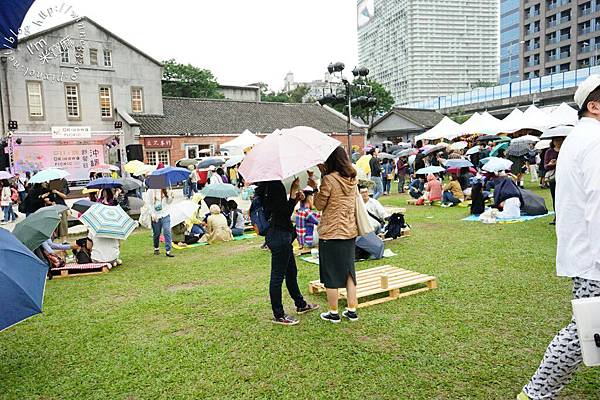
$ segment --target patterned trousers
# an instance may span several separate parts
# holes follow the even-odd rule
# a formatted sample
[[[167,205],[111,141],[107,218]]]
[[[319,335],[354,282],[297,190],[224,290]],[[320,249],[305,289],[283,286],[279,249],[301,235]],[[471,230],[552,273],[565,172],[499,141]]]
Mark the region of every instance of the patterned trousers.
[[[582,362],[582,354],[576,324],[573,318],[568,326],[560,331],[551,342],[546,351],[542,361],[539,367],[529,383],[523,388],[523,392],[531,399],[554,399],[560,391],[570,380],[574,372]],[[600,297],[600,281],[589,280],[581,278],[573,278],[573,296],[575,299],[592,297]]]

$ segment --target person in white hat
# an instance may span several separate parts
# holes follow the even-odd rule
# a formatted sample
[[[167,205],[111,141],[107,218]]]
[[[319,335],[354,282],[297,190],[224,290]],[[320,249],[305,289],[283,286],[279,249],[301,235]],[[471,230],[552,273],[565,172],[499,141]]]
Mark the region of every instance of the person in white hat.
[[[566,138],[561,148],[556,165],[556,218],[557,250],[556,263],[558,276],[569,277],[573,280],[573,298],[600,297],[600,103],[600,75],[591,75],[578,88],[575,94],[575,101],[580,109],[579,113],[580,121]],[[575,320],[573,318],[570,323],[556,335],[548,347],[539,367],[529,382],[518,396],[518,400],[537,399],[554,399],[567,383],[582,361],[582,353]]]

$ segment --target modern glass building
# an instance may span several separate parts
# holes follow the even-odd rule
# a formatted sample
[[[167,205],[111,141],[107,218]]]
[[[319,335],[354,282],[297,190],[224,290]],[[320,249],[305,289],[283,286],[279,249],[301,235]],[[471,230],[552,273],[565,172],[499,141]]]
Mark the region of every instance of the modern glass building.
[[[521,21],[521,0],[501,0],[500,7],[500,84],[512,82],[520,81],[520,64],[522,47],[520,31]]]

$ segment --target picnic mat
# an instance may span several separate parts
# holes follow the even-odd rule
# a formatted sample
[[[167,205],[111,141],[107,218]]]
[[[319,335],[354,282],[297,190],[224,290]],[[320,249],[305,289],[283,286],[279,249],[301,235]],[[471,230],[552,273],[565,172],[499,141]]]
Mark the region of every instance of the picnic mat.
[[[511,223],[515,223],[528,221],[554,215],[554,212],[550,212],[544,215],[532,216],[522,216],[516,219],[508,219],[498,218],[496,223],[504,224]],[[463,219],[463,221],[474,222],[479,222],[479,215],[472,215]]]
[[[183,250],[200,246],[208,245],[208,243],[206,242],[202,242],[196,243],[182,247],[177,244],[174,241],[172,245],[174,249]],[[258,236],[254,233],[250,234],[245,234],[241,236],[235,237],[234,236],[234,241],[249,239],[257,237]]]
[[[52,268],[51,271],[74,270],[84,270],[99,269],[104,267],[108,267],[110,270],[113,266],[109,263],[94,263],[82,264],[72,263],[68,263],[63,266],[65,267],[56,268]]]
[[[301,260],[314,264],[319,265],[319,261],[318,257],[306,256],[308,257],[301,257]],[[383,258],[390,258],[396,256],[398,255],[392,251],[389,249],[385,249],[383,256]],[[368,261],[366,260],[358,260],[359,262],[362,261]]]

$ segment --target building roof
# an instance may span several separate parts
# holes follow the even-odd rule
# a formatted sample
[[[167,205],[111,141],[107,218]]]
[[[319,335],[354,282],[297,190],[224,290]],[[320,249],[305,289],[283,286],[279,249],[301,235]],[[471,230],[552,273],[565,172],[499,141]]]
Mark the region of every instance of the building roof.
[[[410,122],[425,129],[431,128],[438,124],[443,118],[445,116],[434,110],[429,110],[409,108],[393,108],[393,109],[373,123],[371,129],[373,129],[379,124],[390,116],[395,115],[405,119]]]
[[[309,126],[326,133],[346,133],[346,121],[317,104],[282,103],[204,99],[166,97],[163,99],[164,115],[146,115],[136,114],[132,116],[141,124],[141,135],[165,135],[238,134],[247,129],[256,133],[268,134],[277,129],[290,128],[296,126]]]
[[[156,64],[162,68],[163,64],[123,39],[108,30],[99,24],[88,17],[84,16],[80,19],[74,19],[28,36],[23,38],[19,39],[19,43],[23,43],[32,39],[47,35],[49,33],[63,28],[70,25],[75,24],[81,21],[84,21],[89,23],[116,39],[126,46],[132,49],[152,62]]]

